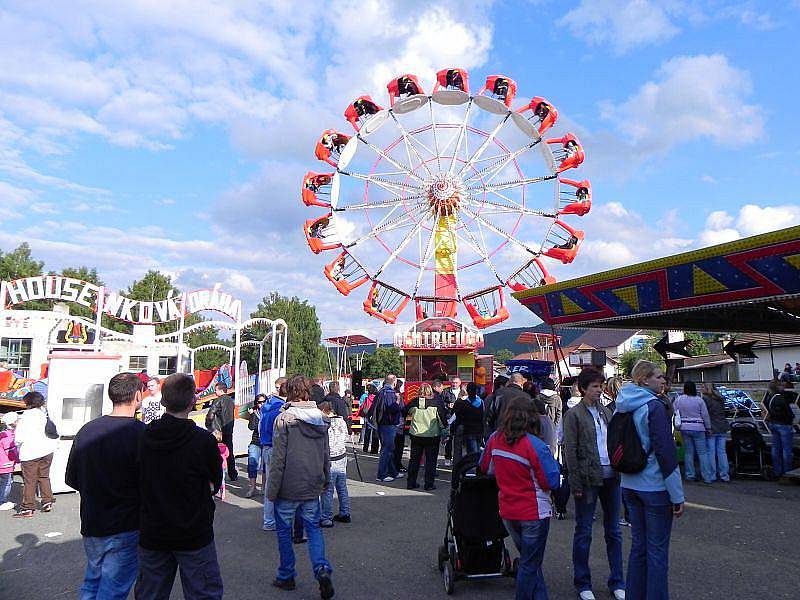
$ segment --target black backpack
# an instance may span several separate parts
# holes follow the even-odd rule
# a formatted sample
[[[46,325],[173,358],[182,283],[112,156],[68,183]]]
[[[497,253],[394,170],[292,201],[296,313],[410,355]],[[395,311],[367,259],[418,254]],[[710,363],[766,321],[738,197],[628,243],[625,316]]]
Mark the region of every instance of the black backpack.
[[[607,448],[612,468],[618,472],[630,474],[641,472],[647,466],[648,454],[644,450],[635,425],[633,412],[622,413],[616,412],[608,423],[607,436]]]

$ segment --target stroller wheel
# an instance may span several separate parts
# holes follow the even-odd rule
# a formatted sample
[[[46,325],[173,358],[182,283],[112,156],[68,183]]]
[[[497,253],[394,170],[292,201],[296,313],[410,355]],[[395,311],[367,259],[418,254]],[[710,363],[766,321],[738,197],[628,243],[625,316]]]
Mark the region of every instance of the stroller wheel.
[[[449,561],[444,564],[443,569],[443,579],[445,590],[448,595],[453,594],[454,590],[454,578],[453,567]]]
[[[441,573],[444,569],[444,564],[449,561],[449,553],[447,547],[442,544],[438,549],[437,564]]]

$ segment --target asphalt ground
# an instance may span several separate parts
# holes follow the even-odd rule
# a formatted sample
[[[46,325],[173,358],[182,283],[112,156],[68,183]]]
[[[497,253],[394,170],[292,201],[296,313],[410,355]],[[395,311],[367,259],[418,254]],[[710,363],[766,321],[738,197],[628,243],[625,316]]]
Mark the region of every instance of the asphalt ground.
[[[672,599],[800,598],[800,584],[796,569],[800,534],[800,485],[737,479],[729,484],[686,484],[687,514],[675,523],[672,534],[670,580]],[[436,552],[445,528],[449,470],[439,469],[438,489],[431,493],[405,490],[405,478],[390,484],[375,482],[377,458],[359,453],[359,462],[365,481],[359,482],[354,460],[348,461],[353,522],[324,530],[327,555],[333,566],[337,598],[358,600],[432,598],[445,597],[441,576],[436,565]],[[12,519],[10,512],[0,513],[0,600],[77,598],[85,562],[79,527],[77,494],[58,495],[54,513],[37,513],[34,519]],[[261,531],[262,507],[260,499],[244,499],[247,482],[244,476],[229,485],[226,503],[218,506],[215,522],[216,542],[227,598],[245,599],[282,598],[300,600],[320,597],[309,566],[306,545],[296,546],[299,572],[296,592],[284,592],[270,587],[277,564],[277,546],[274,533]],[[577,598],[572,585],[571,546],[573,526],[571,501],[567,521],[552,521],[545,558],[544,571],[551,599]],[[456,582],[455,596],[466,599],[513,598],[514,582],[509,578]],[[591,560],[596,598],[612,598],[604,584],[608,574],[600,519],[595,524]],[[631,530],[623,528],[626,561]],[[18,500],[21,487],[17,478],[11,499]],[[183,598],[178,580],[171,598]],[[244,471],[245,461],[239,458],[240,472]]]

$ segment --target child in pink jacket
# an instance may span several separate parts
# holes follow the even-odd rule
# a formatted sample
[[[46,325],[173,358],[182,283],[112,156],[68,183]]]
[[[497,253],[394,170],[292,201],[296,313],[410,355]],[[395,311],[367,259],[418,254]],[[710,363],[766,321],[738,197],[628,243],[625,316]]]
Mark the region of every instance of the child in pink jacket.
[[[9,501],[13,478],[13,472],[15,465],[19,462],[17,451],[15,444],[15,429],[18,416],[15,412],[4,414],[2,420],[5,430],[0,433],[0,510],[11,510],[14,506],[13,502]]]

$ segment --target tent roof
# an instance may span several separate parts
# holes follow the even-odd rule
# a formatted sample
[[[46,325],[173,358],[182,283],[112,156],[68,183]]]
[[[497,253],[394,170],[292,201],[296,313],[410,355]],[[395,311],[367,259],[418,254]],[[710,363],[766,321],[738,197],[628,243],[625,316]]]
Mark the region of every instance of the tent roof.
[[[346,335],[328,338],[325,340],[330,343],[348,347],[375,344],[376,340],[370,338],[360,334],[353,334],[349,335]]]
[[[623,328],[675,330],[800,333],[800,225],[723,244],[514,293],[514,297],[549,325],[557,327]]]

